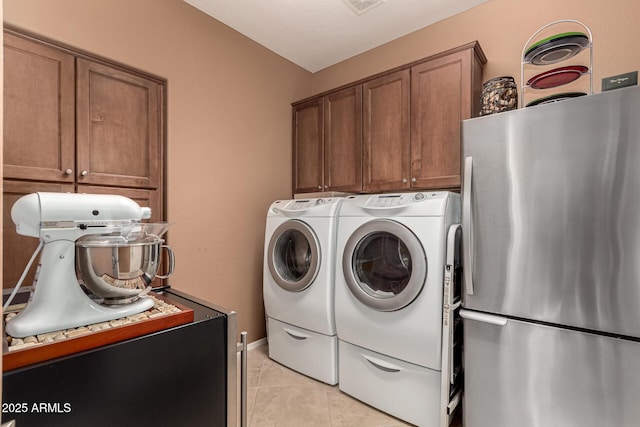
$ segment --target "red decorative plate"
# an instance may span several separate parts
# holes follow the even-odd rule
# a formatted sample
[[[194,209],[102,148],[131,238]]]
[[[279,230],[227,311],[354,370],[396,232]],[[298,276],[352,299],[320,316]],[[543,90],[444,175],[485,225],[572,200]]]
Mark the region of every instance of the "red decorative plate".
[[[574,81],[588,71],[588,67],[579,65],[574,66],[566,66],[550,70],[532,77],[526,84],[535,89],[545,89],[557,87]]]

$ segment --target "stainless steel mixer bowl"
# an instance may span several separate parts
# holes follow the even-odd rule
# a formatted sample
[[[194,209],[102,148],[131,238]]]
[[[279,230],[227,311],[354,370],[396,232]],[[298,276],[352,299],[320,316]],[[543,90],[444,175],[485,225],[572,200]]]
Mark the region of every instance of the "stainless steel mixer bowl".
[[[83,284],[92,292],[99,297],[103,298],[105,304],[125,304],[130,303],[138,299],[140,294],[150,285],[154,278],[166,278],[172,275],[175,263],[173,251],[170,247],[163,244],[164,240],[155,235],[144,234],[133,236],[87,236],[76,240],[76,270],[79,282]],[[165,276],[157,275],[161,262],[163,249],[167,249],[169,262],[169,270]]]

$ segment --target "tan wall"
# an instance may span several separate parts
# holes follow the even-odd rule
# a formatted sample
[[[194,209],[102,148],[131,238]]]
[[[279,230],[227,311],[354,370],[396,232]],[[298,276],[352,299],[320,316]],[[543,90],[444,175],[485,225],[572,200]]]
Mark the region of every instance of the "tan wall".
[[[600,92],[601,78],[640,69],[640,26],[638,22],[640,15],[640,2],[633,0],[604,1],[600,0],[489,0],[488,2],[464,12],[314,74],[312,93],[318,93],[349,82],[473,41],[478,40],[488,59],[483,74],[483,81],[499,76],[512,76],[520,83],[521,55],[523,47],[531,35],[546,24],[563,19],[577,20],[587,25],[593,33],[594,47],[594,93]],[[560,27],[560,31],[580,31],[580,26]],[[527,100],[537,99],[530,97],[530,91]],[[537,73],[533,72],[527,78]]]
[[[170,281],[172,286],[238,312],[239,329],[248,331],[249,342],[265,337],[262,295],[262,264],[264,229],[267,208],[274,199],[291,197],[291,103],[310,94],[310,74],[179,0],[120,0],[98,1],[74,0],[5,0],[5,22],[79,48],[166,78],[168,83],[168,220],[176,222],[169,234],[170,243],[176,253],[176,273]]]

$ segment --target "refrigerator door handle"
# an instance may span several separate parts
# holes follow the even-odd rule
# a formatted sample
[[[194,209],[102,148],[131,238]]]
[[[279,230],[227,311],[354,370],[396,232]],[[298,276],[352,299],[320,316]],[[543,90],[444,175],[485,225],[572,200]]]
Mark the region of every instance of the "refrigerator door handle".
[[[483,313],[461,309],[460,312],[460,317],[466,319],[499,326],[504,326],[508,324],[508,319],[500,316]]]
[[[474,294],[473,276],[472,274],[474,269],[473,263],[474,259],[473,246],[474,242],[473,235],[473,216],[471,199],[472,187],[472,179],[473,157],[465,157],[464,171],[462,216],[463,242],[463,257],[464,265],[463,274],[465,285],[465,291],[469,296]]]

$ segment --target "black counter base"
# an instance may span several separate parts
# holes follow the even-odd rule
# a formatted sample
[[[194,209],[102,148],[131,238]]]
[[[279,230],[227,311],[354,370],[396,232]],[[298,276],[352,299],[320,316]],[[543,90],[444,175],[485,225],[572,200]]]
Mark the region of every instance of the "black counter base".
[[[228,380],[227,315],[180,297],[180,303],[195,308],[201,315],[194,322],[115,344],[3,373],[2,408],[2,423],[15,419],[19,427],[66,426],[72,427],[181,426],[227,426],[227,386]]]

